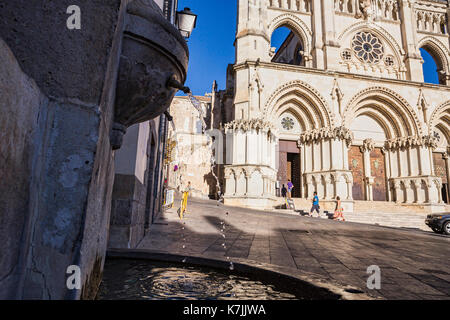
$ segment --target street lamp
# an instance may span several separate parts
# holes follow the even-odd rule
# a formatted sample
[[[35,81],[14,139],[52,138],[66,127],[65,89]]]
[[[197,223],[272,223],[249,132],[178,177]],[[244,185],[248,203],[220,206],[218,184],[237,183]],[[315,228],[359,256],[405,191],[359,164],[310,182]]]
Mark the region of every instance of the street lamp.
[[[185,7],[183,11],[178,11],[176,15],[176,25],[178,28],[183,37],[188,38],[189,38],[193,30],[196,26],[197,15],[191,12],[190,8]]]

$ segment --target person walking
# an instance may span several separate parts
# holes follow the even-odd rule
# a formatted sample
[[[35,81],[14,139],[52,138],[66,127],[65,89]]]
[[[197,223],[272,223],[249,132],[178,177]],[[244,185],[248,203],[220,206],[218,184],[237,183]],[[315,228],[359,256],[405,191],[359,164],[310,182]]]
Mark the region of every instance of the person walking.
[[[287,183],[288,189],[288,198],[291,199],[292,197],[292,190],[294,187],[293,182],[292,184],[291,180],[288,180],[288,185]]]
[[[336,204],[335,211],[333,217],[334,220],[338,220],[338,222],[341,218],[343,222],[345,219],[343,214],[343,210],[340,197],[338,195],[336,198]]]
[[[180,219],[183,219],[184,214],[187,213],[187,202],[189,194],[192,188],[191,187],[191,183],[189,180],[187,186],[183,189],[183,193],[182,198],[181,207],[178,212]]]
[[[319,197],[317,196],[317,192],[314,192],[314,196],[312,202],[312,208],[311,208],[309,216],[311,217],[314,215],[312,215],[314,211],[317,211],[318,216],[320,216],[320,210],[319,201]]]
[[[281,194],[283,198],[286,198],[287,194],[287,190],[284,184],[283,185],[281,190]]]

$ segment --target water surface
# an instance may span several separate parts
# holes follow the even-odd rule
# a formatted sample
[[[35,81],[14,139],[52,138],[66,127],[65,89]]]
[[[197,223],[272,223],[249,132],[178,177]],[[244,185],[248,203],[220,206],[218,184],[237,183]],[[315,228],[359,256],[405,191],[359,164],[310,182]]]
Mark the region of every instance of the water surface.
[[[269,283],[265,280],[259,279],[253,275],[246,275],[208,268],[140,260],[112,259],[114,260],[106,260],[103,279],[97,298],[101,300],[235,300],[293,300],[302,299],[301,295],[291,284]]]

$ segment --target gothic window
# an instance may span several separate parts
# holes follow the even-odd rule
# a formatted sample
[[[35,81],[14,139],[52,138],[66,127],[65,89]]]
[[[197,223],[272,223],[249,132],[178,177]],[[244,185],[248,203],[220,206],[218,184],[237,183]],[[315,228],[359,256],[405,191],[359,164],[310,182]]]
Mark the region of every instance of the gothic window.
[[[389,67],[394,66],[395,63],[394,60],[393,56],[389,55],[390,56],[386,56],[384,60],[384,61],[386,65],[387,66]]]
[[[424,81],[427,83],[441,84],[444,85],[447,83],[446,74],[446,68],[443,62],[443,58],[438,54],[437,49],[430,45],[426,44],[420,48],[420,52],[424,62],[422,65],[424,77]]]
[[[346,49],[341,52],[341,56],[343,60],[347,61],[351,60],[351,51],[348,49]]]
[[[273,33],[271,39],[271,50],[270,54],[272,57],[272,62],[293,65],[305,66],[305,55],[303,43],[302,39],[294,32],[287,26],[283,26],[276,29]]]
[[[433,135],[439,142],[441,139],[440,134],[438,132],[434,131],[433,134]]]
[[[356,33],[352,41],[352,46],[353,50],[358,58],[362,61],[368,63],[377,63],[383,58],[384,52],[384,48],[378,37],[373,34],[369,32],[363,32]]]
[[[284,117],[282,120],[282,126],[285,130],[289,131],[293,129],[295,124],[293,119],[289,117]]]

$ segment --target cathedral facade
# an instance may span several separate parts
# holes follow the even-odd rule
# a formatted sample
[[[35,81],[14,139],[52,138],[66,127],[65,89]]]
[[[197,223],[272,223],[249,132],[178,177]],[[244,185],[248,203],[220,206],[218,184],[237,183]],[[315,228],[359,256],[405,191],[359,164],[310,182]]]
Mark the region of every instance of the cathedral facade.
[[[226,96],[233,94],[232,106],[233,114],[223,127],[228,140],[226,152],[228,161],[223,171],[226,204],[259,208],[274,208],[280,188],[290,180],[294,183],[293,197],[310,199],[316,191],[323,202],[331,202],[339,195],[347,211],[352,211],[355,200],[395,202],[399,204],[416,205],[429,212],[441,211],[448,200],[450,119],[450,86],[448,14],[450,10],[448,1],[423,0],[238,0],[238,20],[235,45],[236,49],[236,60],[229,74]],[[426,52],[435,60],[438,84],[424,83],[423,60],[421,52]],[[279,48],[274,48],[271,43],[272,34],[280,27],[288,27],[290,34]]]

